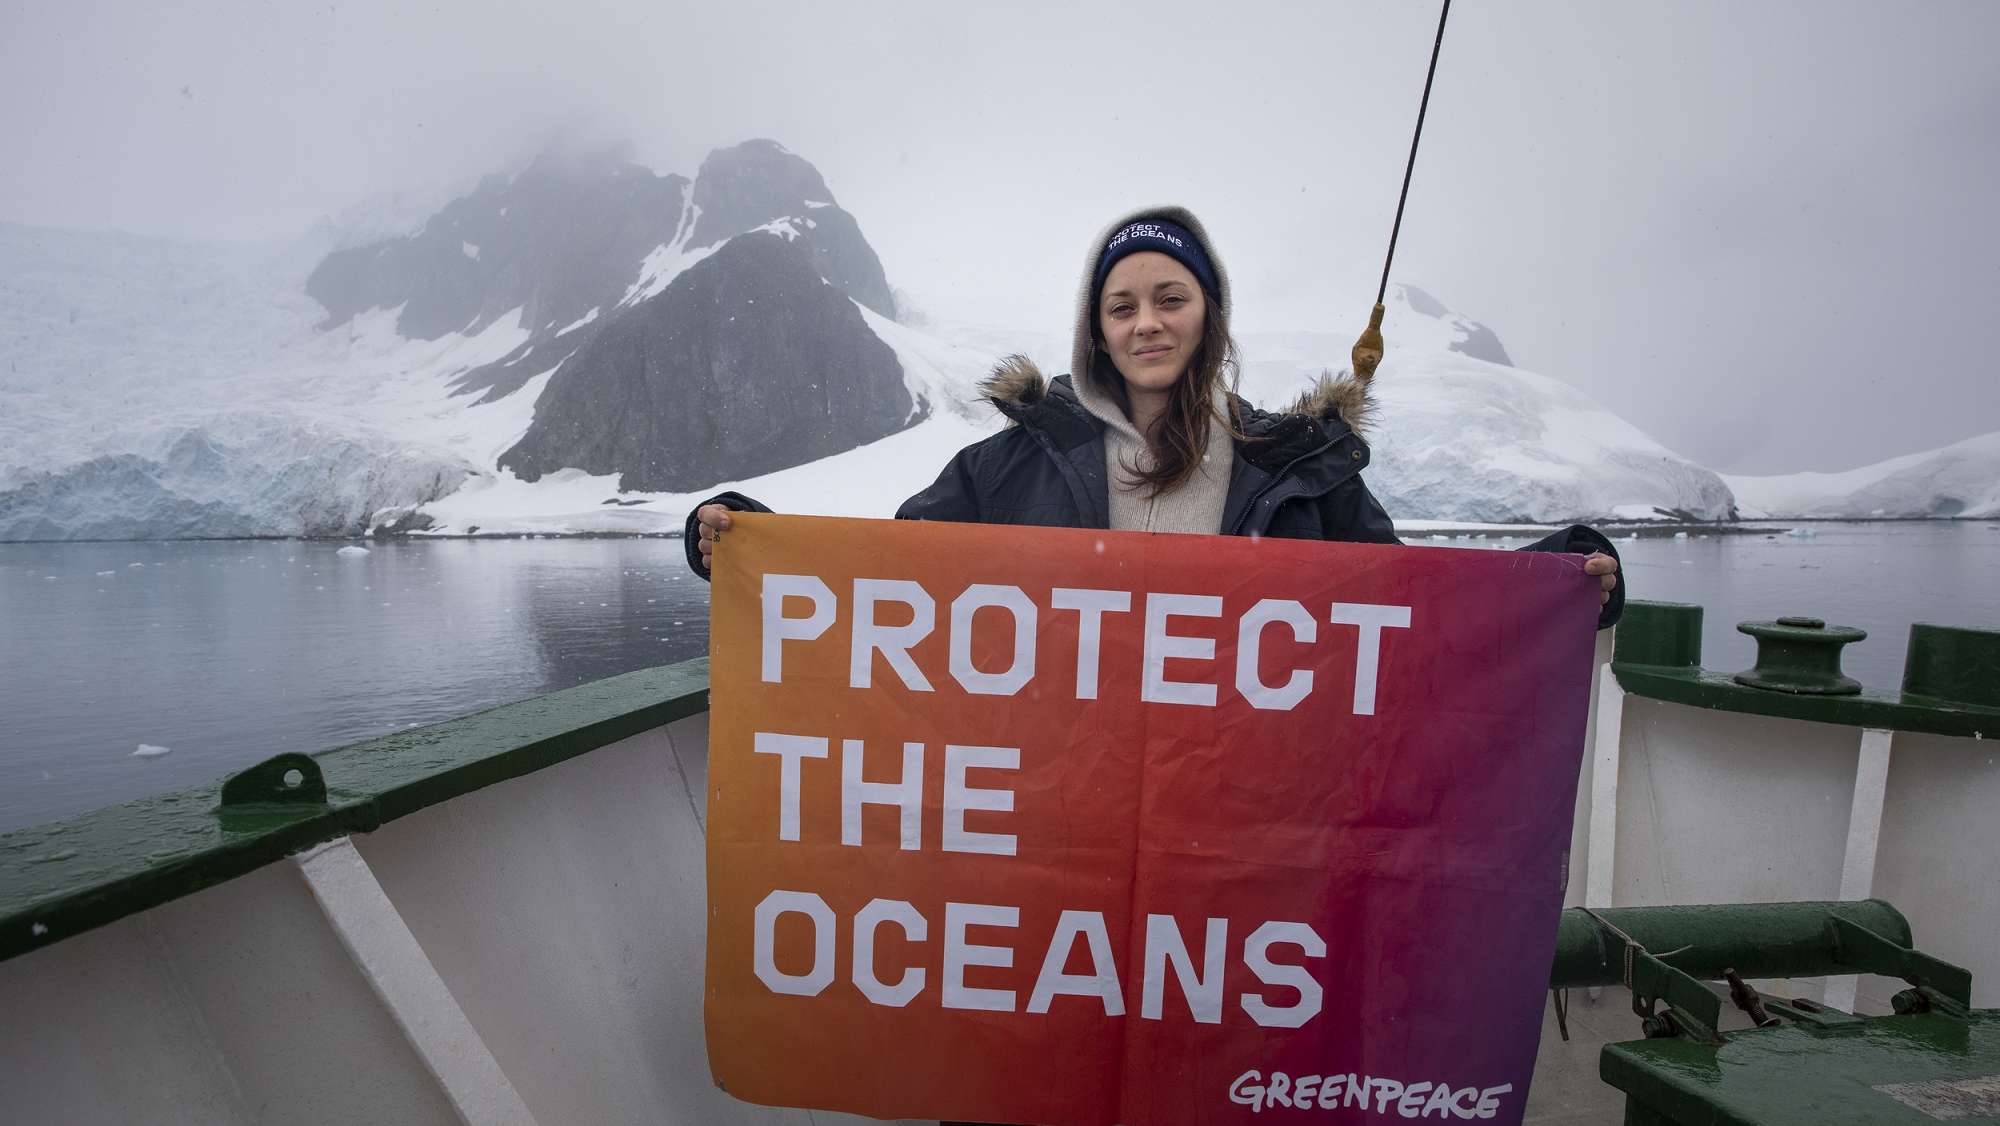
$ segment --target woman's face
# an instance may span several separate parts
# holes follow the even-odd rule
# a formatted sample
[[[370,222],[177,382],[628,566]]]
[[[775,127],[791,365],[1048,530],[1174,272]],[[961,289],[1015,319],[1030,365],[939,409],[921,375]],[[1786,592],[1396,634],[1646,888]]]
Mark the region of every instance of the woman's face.
[[[1098,322],[1103,344],[1115,367],[1133,390],[1161,392],[1171,389],[1184,373],[1201,341],[1205,322],[1205,302],[1202,290],[1191,271],[1166,254],[1148,251],[1130,254],[1116,263],[1106,279],[1099,301]]]

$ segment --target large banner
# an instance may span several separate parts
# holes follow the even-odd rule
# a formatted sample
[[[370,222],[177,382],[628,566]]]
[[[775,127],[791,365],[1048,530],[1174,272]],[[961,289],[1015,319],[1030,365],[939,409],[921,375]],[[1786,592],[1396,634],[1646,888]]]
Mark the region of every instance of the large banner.
[[[715,1082],[746,1101],[901,1117],[1083,1126],[1521,1119],[1561,903],[1600,592],[1581,556],[738,514],[718,554],[713,585],[708,835],[707,1043]]]

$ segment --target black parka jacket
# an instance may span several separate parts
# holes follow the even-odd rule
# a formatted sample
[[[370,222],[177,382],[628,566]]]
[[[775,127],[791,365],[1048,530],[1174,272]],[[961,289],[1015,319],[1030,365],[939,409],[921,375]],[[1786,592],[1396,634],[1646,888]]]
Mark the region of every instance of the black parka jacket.
[[[1068,375],[1047,383],[1025,360],[1006,363],[986,385],[986,396],[1014,425],[959,452],[931,485],[905,502],[895,515],[900,519],[1103,529],[1109,524],[1109,497],[1103,424],[1079,403]],[[1326,380],[1288,411],[1271,413],[1234,399],[1239,431],[1221,529],[1222,534],[1385,544],[1399,543],[1390,519],[1359,476],[1369,461],[1369,448],[1349,420],[1359,423],[1367,410],[1365,390],[1350,379]],[[1576,524],[1521,549],[1618,556],[1614,544],[1593,529]],[[1615,624],[1623,611],[1625,586],[1623,574],[1600,613],[1599,628]],[[732,491],[703,501],[742,511],[771,511],[759,502]],[[686,522],[685,544],[689,565],[705,579],[693,512]]]

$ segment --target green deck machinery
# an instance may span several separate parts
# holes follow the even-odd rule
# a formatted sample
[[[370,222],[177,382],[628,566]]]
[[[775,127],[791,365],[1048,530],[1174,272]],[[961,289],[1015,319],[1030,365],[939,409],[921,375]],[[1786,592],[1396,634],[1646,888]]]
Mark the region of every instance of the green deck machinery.
[[[1913,949],[1908,921],[1886,901],[1853,901],[1566,910],[1561,921],[1550,987],[1627,987],[1644,1039],[1605,1045],[1599,1063],[1600,1078],[1626,1095],[1625,1126],[1886,1126],[2000,1122],[2000,1010],[1972,1010],[1970,972]],[[1857,1016],[1810,1001],[1759,996],[1744,980],[1803,978],[1847,974],[1881,975],[1905,982],[1889,1015]],[[1721,1032],[1725,999],[1743,1012],[1751,1027]],[[1727,982],[1726,993],[1706,983]]]

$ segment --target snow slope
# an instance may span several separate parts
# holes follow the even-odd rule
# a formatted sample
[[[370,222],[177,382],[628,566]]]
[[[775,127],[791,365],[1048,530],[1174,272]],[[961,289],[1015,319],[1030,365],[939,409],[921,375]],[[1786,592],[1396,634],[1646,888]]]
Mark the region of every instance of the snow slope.
[[[943,324],[921,331],[862,308],[864,323],[894,351],[925,419],[903,433],[803,466],[685,494],[622,494],[617,476],[560,471],[530,485],[496,468],[497,457],[529,429],[537,400],[568,351],[539,346],[516,359],[533,370],[517,391],[486,403],[451,394],[455,377],[513,355],[532,337],[516,311],[471,332],[415,341],[396,334],[397,309],[375,309],[325,333],[313,328],[323,311],[301,292],[298,251],[184,244],[113,234],[0,226],[0,539],[352,534],[383,526],[453,533],[677,532],[691,502],[720,488],[739,488],[790,512],[882,516],[931,480],[955,450],[999,428],[999,417],[977,398],[976,384],[1002,353],[1024,350],[1052,374],[1067,369],[1068,336]],[[1679,457],[1567,384],[1473,355],[1505,356],[1495,335],[1427,297],[1398,293],[1387,316],[1388,353],[1377,379],[1370,488],[1403,521],[1542,523],[1679,514],[1725,519],[1736,505],[1754,516],[1993,516],[2000,511],[2000,434],[1843,473],[1724,479]],[[1242,391],[1268,408],[1288,403],[1324,369],[1343,365],[1351,338],[1347,331],[1246,334]],[[694,255],[678,245],[642,266],[632,291],[672,285]]]
[[[2000,517],[2000,430],[1936,450],[1898,457],[1844,472],[1725,477],[1745,516],[1753,518],[1989,518]]]
[[[1385,355],[1371,389],[1379,409],[1367,432],[1373,452],[1367,477],[1370,489],[1397,519],[1534,524],[1682,516],[1703,519],[1728,519],[1733,498],[1719,476],[1682,458],[1577,389],[1552,378],[1478,357],[1506,354],[1489,329],[1456,313],[1423,292],[1396,285],[1390,293],[1384,323]],[[1245,396],[1269,408],[1287,403],[1323,369],[1344,370],[1354,335],[1346,331],[1252,334],[1243,339]]]

